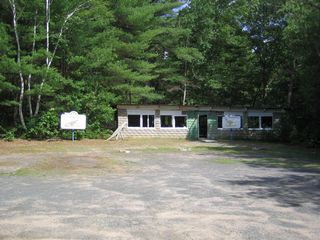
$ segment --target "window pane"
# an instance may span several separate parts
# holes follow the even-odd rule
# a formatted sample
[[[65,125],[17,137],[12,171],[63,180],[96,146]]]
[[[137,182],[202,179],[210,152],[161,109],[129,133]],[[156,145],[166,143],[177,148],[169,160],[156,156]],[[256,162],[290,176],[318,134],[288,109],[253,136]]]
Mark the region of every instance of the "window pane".
[[[184,116],[175,116],[175,127],[179,128],[186,127],[186,117]]]
[[[272,117],[270,116],[263,116],[265,117],[261,117],[261,127],[264,128],[272,128]]]
[[[143,127],[147,128],[150,127],[154,127],[154,115],[144,115],[142,116],[143,122]]]
[[[149,127],[154,127],[154,115],[149,115]]]
[[[162,117],[161,115],[161,127],[172,127],[172,116],[167,115],[163,115]]]
[[[131,127],[140,127],[140,115],[128,115],[128,126]]]
[[[143,115],[143,127],[148,127],[148,115]]]
[[[222,128],[222,122],[223,116],[218,116],[218,128]]]
[[[259,117],[257,116],[253,116],[255,117],[248,117],[248,127],[251,128],[259,128]]]

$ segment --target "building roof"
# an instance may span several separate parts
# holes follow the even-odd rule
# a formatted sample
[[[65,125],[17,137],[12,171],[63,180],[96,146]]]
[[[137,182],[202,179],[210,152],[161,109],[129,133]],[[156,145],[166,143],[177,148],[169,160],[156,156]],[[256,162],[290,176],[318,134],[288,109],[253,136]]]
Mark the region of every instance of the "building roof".
[[[221,106],[199,105],[192,105],[194,106],[188,105],[176,105],[156,104],[119,104],[121,105],[117,105],[117,109],[131,109],[152,110],[170,110],[191,111],[242,111],[265,111],[282,112],[283,110],[279,108],[270,108],[272,107],[264,108],[252,108],[244,106]]]

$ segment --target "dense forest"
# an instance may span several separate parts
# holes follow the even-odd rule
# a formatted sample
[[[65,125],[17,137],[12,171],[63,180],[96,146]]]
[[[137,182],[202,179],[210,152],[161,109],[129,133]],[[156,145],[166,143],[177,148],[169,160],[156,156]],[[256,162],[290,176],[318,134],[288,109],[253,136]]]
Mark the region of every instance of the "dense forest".
[[[166,0],[0,0],[0,135],[8,140],[15,137],[38,138],[64,137],[58,126],[59,114],[73,110],[88,115],[87,130],[80,134],[89,138],[106,137],[114,127],[116,105],[121,103],[166,104],[227,106],[274,107],[284,109],[285,113],[282,122],[281,140],[320,143],[320,0],[192,0],[186,1]]]

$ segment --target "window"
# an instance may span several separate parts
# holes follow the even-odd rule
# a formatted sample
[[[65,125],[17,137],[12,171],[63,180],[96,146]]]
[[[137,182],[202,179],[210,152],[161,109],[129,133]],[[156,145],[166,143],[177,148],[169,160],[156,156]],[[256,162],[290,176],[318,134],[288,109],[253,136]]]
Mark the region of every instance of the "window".
[[[218,116],[218,128],[222,128],[223,116]]]
[[[154,115],[144,115],[142,116],[143,122],[142,126],[145,128],[150,127],[154,127]]]
[[[267,128],[271,129],[272,127],[272,121],[273,123],[272,118],[271,116],[262,116],[261,119],[261,128]]]
[[[130,114],[132,115],[128,115],[128,127],[138,127],[149,128],[154,127],[154,115],[142,115]]]
[[[140,127],[140,115],[128,115],[128,127]]]
[[[262,116],[257,114],[257,116],[249,116],[248,119],[248,125],[249,129],[272,129],[273,121],[273,117],[271,116]]]
[[[176,129],[186,128],[187,126],[187,117],[183,111],[169,110],[161,110],[160,113],[160,127],[163,128],[178,128]]]
[[[224,116],[220,115],[221,116],[217,116],[217,122],[218,120],[217,124],[217,128],[219,129],[223,129],[223,120]],[[240,117],[240,126],[238,125],[237,129],[239,126],[242,130],[243,126],[243,117],[240,115],[235,115],[233,116]]]
[[[154,127],[154,115],[149,115],[149,127]]]
[[[175,127],[177,128],[181,128],[186,127],[186,116],[176,116],[174,117],[175,119]]]
[[[248,118],[248,128],[259,128],[259,116],[251,116],[249,117]]]
[[[172,116],[168,115],[162,115],[161,118],[161,127],[165,127],[163,128],[169,127],[173,127],[172,122]]]

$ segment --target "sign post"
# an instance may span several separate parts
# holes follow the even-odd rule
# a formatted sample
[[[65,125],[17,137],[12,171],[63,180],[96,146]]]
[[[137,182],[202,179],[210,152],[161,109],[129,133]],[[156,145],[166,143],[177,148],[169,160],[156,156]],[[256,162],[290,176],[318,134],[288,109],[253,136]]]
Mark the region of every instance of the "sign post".
[[[222,125],[224,129],[230,129],[230,140],[233,140],[233,129],[240,129],[241,127],[241,118],[240,116],[230,115],[225,115],[223,118],[223,120]]]
[[[60,125],[61,129],[65,129],[72,130],[72,142],[74,142],[74,134],[75,130],[82,130],[86,129],[86,115],[82,114],[78,114],[76,111],[72,111],[70,112],[61,114],[60,123]]]
[[[76,130],[72,129],[72,142],[74,142],[74,131]]]

